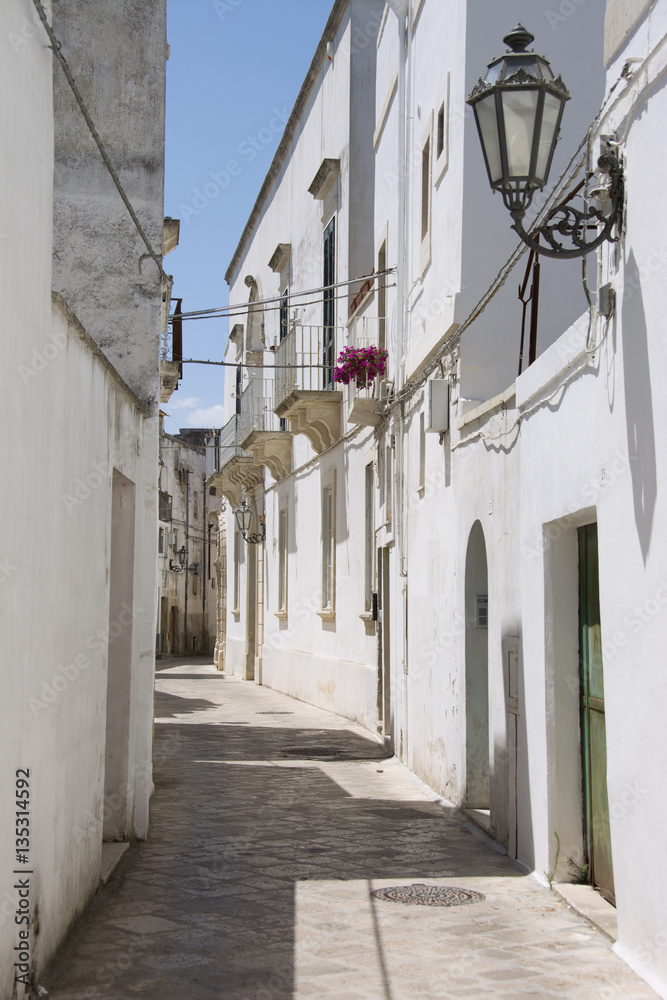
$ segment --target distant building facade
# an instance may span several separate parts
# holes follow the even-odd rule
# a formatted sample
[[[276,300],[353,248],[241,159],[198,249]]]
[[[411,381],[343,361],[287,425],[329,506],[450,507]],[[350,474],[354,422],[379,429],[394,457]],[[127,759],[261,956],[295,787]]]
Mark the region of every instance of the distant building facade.
[[[183,429],[175,436],[164,431],[164,416],[161,416],[160,446],[158,556],[159,572],[157,654],[162,657],[213,654],[216,639],[217,535],[209,516],[211,509],[219,506],[206,483],[206,464],[205,441],[209,431],[194,429]]]

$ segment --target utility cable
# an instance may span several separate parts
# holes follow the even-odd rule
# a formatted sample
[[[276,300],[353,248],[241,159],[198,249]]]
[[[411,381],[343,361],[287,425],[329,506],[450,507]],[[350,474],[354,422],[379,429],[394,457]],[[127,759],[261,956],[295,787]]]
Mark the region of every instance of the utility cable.
[[[263,299],[203,310],[175,313],[170,316],[170,320],[198,318],[209,316],[220,316],[242,314],[259,306],[270,305],[276,303],[281,304],[287,297],[288,307],[300,307],[314,303],[299,303],[292,300],[310,295],[321,295],[329,290],[369,281],[373,282],[378,278],[387,276],[395,273],[397,268],[393,267],[355,278],[337,282],[298,292],[292,291]]]
[[[257,315],[272,312],[278,312],[284,307],[279,297],[272,299],[262,300],[266,303],[277,303],[275,304],[248,303],[227,307],[231,311],[221,312],[206,311],[199,314],[173,314],[169,317],[169,321],[189,321],[243,317],[249,313],[252,315],[254,307],[258,305]],[[338,287],[334,285],[319,289],[315,289],[309,293],[297,293],[301,295],[312,294],[317,294],[318,298],[306,302],[302,301],[294,303],[290,300],[287,304],[287,308],[306,308],[316,305],[322,305],[322,296],[332,288]],[[327,296],[327,301],[342,300],[347,298],[346,294]],[[396,283],[390,283],[383,286],[387,289],[396,287]],[[380,317],[365,317],[372,321],[378,321]],[[315,326],[318,324],[302,324],[306,326]],[[365,279],[353,279],[357,281]],[[346,281],[340,284],[348,284]]]
[[[170,280],[164,271],[161,259],[154,250],[143,228],[114,168],[93,122],[64,55],[61,51],[62,47],[48,22],[47,16],[40,0],[33,0],[34,5],[50,40],[52,51],[62,67],[65,76],[110,175],[132,219],[137,230],[147,249],[149,254],[157,265],[160,275],[166,283]]]

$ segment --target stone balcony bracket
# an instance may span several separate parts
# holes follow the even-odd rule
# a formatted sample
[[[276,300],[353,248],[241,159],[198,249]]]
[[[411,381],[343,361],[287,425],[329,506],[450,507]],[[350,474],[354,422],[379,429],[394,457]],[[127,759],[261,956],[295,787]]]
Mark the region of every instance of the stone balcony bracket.
[[[341,420],[343,392],[335,390],[294,390],[277,406],[275,411],[279,417],[287,419],[292,434],[305,434],[316,452],[321,453],[333,445],[341,436]]]
[[[274,480],[278,481],[286,477],[292,471],[292,435],[286,432],[282,432],[254,430],[242,443],[243,449],[251,454],[256,463],[267,468]]]
[[[168,403],[173,392],[177,389],[181,371],[181,363],[177,361],[160,360],[160,403]]]
[[[216,494],[224,496],[233,508],[238,507],[244,490],[251,490],[262,482],[264,478],[264,470],[262,465],[257,463],[251,454],[246,456],[237,456],[230,459],[219,472],[215,473],[208,478],[207,485],[216,487]]]

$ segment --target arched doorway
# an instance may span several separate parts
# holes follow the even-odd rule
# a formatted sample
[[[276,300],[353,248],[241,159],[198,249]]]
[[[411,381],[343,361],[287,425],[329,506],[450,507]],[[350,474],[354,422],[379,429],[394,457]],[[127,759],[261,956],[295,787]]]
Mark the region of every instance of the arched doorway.
[[[488,810],[490,802],[489,761],[489,694],[488,671],[488,578],[486,548],[483,530],[480,522],[476,521],[471,530],[467,549],[465,577],[465,618],[466,622],[465,645],[466,732],[466,783],[465,804],[468,809]]]

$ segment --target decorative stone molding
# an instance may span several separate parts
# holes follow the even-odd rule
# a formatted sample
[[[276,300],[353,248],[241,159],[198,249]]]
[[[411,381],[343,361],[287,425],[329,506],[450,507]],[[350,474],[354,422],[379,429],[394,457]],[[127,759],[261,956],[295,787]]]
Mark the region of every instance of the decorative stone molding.
[[[279,243],[269,261],[268,266],[275,273],[281,273],[288,264],[291,253],[291,243]]]
[[[340,172],[340,159],[336,158],[325,158],[317,172],[308,190],[313,197],[318,200],[324,200],[328,192],[332,185],[337,179]]]

